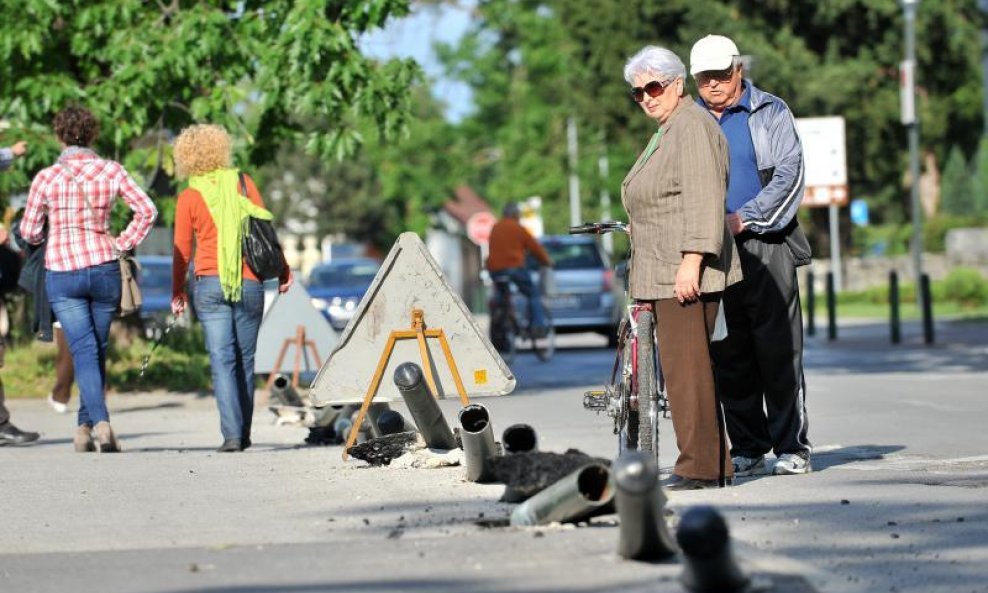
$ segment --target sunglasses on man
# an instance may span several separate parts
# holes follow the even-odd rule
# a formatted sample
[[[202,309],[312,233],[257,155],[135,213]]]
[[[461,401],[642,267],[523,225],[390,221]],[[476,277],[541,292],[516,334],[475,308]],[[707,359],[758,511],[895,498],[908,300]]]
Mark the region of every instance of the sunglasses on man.
[[[646,93],[652,98],[655,98],[663,94],[666,88],[673,83],[675,79],[662,82],[658,81],[651,81],[643,86],[641,87],[632,87],[630,90],[630,96],[634,101],[639,103],[643,101]]]

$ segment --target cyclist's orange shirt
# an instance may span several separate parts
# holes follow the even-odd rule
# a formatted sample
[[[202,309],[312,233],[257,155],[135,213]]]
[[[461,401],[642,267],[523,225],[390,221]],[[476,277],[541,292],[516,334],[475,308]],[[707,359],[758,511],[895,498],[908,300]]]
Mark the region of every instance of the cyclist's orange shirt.
[[[498,221],[492,228],[489,239],[489,253],[487,263],[487,270],[495,272],[507,269],[524,267],[526,251],[530,252],[544,265],[551,265],[551,261],[547,253],[539,243],[520,223],[515,217],[505,217]]]

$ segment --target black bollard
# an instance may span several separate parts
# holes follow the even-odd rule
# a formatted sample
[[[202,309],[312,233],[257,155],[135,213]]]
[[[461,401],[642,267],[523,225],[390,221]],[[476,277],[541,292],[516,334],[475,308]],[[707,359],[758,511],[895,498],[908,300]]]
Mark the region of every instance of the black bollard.
[[[815,277],[813,271],[808,269],[807,274],[807,336],[813,336],[816,334],[815,313]]]
[[[517,506],[511,516],[510,521],[511,526],[526,526],[543,525],[555,522],[564,522],[576,520],[599,508],[609,504],[613,500],[614,492],[609,469],[603,464],[593,463],[571,473]]]
[[[934,331],[932,307],[932,297],[930,285],[930,277],[925,273],[921,275],[920,287],[922,298],[922,315],[924,335],[924,343],[928,345],[933,344],[935,340]]]
[[[506,454],[511,454],[537,451],[537,436],[535,430],[530,425],[524,424],[514,424],[505,429],[502,436],[502,443]]]
[[[490,482],[493,478],[490,459],[497,455],[497,451],[489,413],[484,406],[477,404],[470,404],[461,409],[459,413],[459,420],[461,427],[461,436],[465,461],[466,477],[468,481],[477,482]]]
[[[401,414],[394,410],[387,410],[378,415],[377,422],[378,429],[382,435],[397,434],[395,433],[405,432],[405,420]]]
[[[371,437],[378,438],[385,435],[379,428],[379,419],[382,414],[390,411],[389,403],[383,402],[381,403],[371,403],[368,408],[365,421]]]
[[[285,406],[304,407],[302,400],[286,375],[278,374],[272,382],[270,397],[272,403]]]
[[[727,524],[721,515],[712,506],[698,506],[690,509],[682,516],[677,533],[677,539],[684,556],[684,566],[681,579],[684,586],[695,593],[734,593],[743,591],[751,580],[740,568],[733,554]]]
[[[653,456],[637,450],[627,450],[618,457],[612,467],[616,487],[615,502],[620,521],[620,535],[618,553],[624,558],[646,561],[658,561],[676,555],[676,544],[666,525],[664,511],[667,500],[659,482],[659,471]]]
[[[891,344],[899,344],[901,341],[900,300],[898,275],[896,271],[892,270],[889,274],[889,290],[890,320]]]
[[[834,284],[834,277],[833,272],[828,272],[826,278],[826,293],[828,316],[828,339],[832,341],[837,339],[836,306],[836,296]]]
[[[454,436],[439,407],[425,382],[421,368],[415,363],[407,362],[397,367],[394,374],[394,382],[402,396],[414,420],[428,447],[433,449],[448,450],[458,448]]]

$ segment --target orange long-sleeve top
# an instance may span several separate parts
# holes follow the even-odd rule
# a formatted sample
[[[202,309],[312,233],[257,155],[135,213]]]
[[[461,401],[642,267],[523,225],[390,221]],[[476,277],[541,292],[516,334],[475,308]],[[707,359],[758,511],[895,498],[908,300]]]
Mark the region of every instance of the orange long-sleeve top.
[[[507,269],[524,267],[526,251],[531,253],[544,265],[551,265],[551,261],[545,250],[533,236],[513,217],[505,217],[498,221],[492,228],[489,239],[489,251],[487,265],[488,271],[495,272]]]
[[[194,269],[197,276],[218,276],[217,256],[218,244],[218,232],[212,217],[200,193],[190,187],[179,194],[176,205],[173,247],[172,287],[173,298],[186,295],[186,278],[190,259],[195,245]],[[261,207],[266,207],[258,189],[249,175],[244,174],[248,198],[255,204]],[[258,280],[245,261],[243,265],[242,274],[244,279]],[[287,281],[289,270],[287,264],[280,280],[282,284]]]

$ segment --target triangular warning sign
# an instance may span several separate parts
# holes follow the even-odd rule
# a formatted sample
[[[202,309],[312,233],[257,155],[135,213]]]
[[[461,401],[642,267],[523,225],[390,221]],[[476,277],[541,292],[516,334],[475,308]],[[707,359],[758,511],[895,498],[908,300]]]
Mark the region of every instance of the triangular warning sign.
[[[419,237],[414,233],[402,233],[392,248],[329,359],[316,376],[309,394],[313,403],[318,406],[333,403],[363,401],[392,331],[406,331],[412,327],[412,309],[422,309],[426,329],[442,329],[450,345],[457,369],[468,397],[504,395],[513,391],[516,382],[513,375],[475,321],[464,303],[451,286]],[[398,340],[383,372],[375,401],[401,399],[392,381],[395,368],[405,362],[423,363],[416,339]],[[427,345],[438,391],[442,397],[457,397],[455,383],[438,339],[427,339]]]
[[[295,364],[296,350],[295,345],[289,345],[281,364],[282,369],[274,369],[285,340],[295,338],[299,325],[304,328],[306,340],[314,342],[320,360],[315,360],[310,348],[300,353],[300,371],[304,373],[314,373],[320,368],[339,341],[339,336],[326,319],[312,304],[310,295],[297,280],[285,294],[277,295],[265,313],[260,327],[255,356],[255,373],[262,374],[277,372],[291,373]]]

